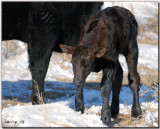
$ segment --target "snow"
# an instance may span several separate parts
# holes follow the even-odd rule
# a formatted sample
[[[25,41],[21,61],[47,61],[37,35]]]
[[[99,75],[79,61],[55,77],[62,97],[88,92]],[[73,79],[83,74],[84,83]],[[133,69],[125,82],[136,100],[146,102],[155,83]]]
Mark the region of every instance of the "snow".
[[[151,17],[149,18],[154,18],[154,17],[153,13],[154,15],[155,11],[156,10],[158,14],[158,2],[104,2],[104,6],[103,4],[102,9],[105,9],[106,7],[117,6],[123,7],[129,10],[133,13],[134,13],[135,16],[137,21],[140,22],[146,18]]]
[[[53,95],[55,92],[64,93],[64,95],[60,97],[54,99],[49,97],[46,101],[48,103],[44,105],[31,105],[30,99],[31,93],[31,81],[22,81],[16,82],[2,81],[2,93],[3,97],[9,96],[14,98],[18,98],[19,101],[24,101],[29,103],[24,106],[17,105],[15,106],[9,106],[9,108],[4,108],[2,111],[2,122],[4,126],[15,127],[106,127],[100,119],[100,116],[102,100],[100,90],[94,89],[88,89],[84,88],[84,93],[85,113],[83,114],[75,111],[75,99],[76,87],[71,83],[65,82],[61,82],[47,81],[45,84],[45,90],[46,96],[51,90]],[[151,92],[151,87],[141,85],[140,94],[140,103],[143,110],[143,119],[148,121],[147,125],[143,124],[139,126],[150,126],[153,124],[153,126],[157,127],[157,122],[155,122],[158,118],[158,104],[152,96],[155,92]],[[132,100],[133,100],[132,93],[128,86],[123,86],[120,93],[120,113],[126,114],[130,114],[131,110]],[[156,109],[155,114],[147,110],[149,108]],[[143,92],[149,90],[150,92],[145,93],[142,97],[141,95]],[[112,100],[112,94],[111,92],[110,101]],[[4,124],[9,121],[11,124]],[[114,124],[114,120],[113,121]]]
[[[75,111],[75,102],[74,104],[75,95],[75,88],[74,91],[71,91],[74,95],[70,97],[65,96],[65,97],[58,98],[54,100],[53,99],[51,103],[48,103],[44,105],[34,105],[34,106],[30,103],[24,106],[17,105],[15,106],[11,106],[8,108],[4,108],[2,111],[2,119],[4,123],[8,121],[17,121],[17,123],[4,124],[5,126],[16,127],[14,126],[21,127],[62,127],[66,126],[77,127],[106,127],[106,125],[104,125],[100,119],[100,115],[98,113],[102,112],[101,111],[102,98],[99,90],[88,89],[84,89],[84,101],[86,109],[84,114]],[[158,105],[154,100],[153,98],[149,100],[144,99],[140,96],[140,102],[143,112],[143,118],[141,119],[147,120],[147,126],[154,124],[154,126],[158,126],[157,125],[156,121],[158,117],[158,110],[154,113],[147,111],[147,108],[152,106],[152,109],[158,109]],[[131,110],[132,99],[132,94],[129,88],[127,87],[122,87],[120,95],[120,113],[126,114],[130,114]],[[3,96],[13,96],[12,92],[9,92],[5,89],[3,87],[7,87],[3,84],[2,91]],[[16,97],[18,98],[23,97],[23,99],[27,98],[24,93],[19,93],[24,90],[27,94],[27,90],[26,90],[21,87],[23,90],[16,92],[17,96]],[[20,86],[15,84],[14,88],[13,86],[8,88],[12,90],[17,90]],[[64,88],[64,86],[68,87],[66,89],[73,86],[69,84],[65,84],[65,82],[58,82],[61,83]],[[142,86],[142,89],[146,88],[148,86]],[[24,121],[24,124],[20,123],[20,121]],[[5,90],[8,93],[4,93]],[[110,101],[111,99],[113,97],[110,97]],[[29,95],[30,96],[31,92]],[[127,93],[127,98],[126,96]]]
[[[21,64],[24,63],[19,63],[19,67],[14,67],[18,64],[11,65],[8,69],[3,69],[2,74],[6,73],[5,76],[2,76],[2,93],[3,97],[10,97],[16,98],[20,101],[28,102],[28,104],[24,106],[17,105],[15,106],[9,106],[9,108],[4,108],[2,111],[2,122],[3,126],[8,127],[6,126],[15,127],[105,127],[105,126],[100,119],[100,116],[102,100],[100,90],[88,89],[84,88],[84,100],[86,109],[84,114],[81,114],[75,111],[75,96],[76,88],[73,83],[63,82],[57,82],[52,78],[51,82],[49,78],[45,83],[45,91],[46,95],[50,93],[55,94],[59,93],[61,95],[58,98],[54,97],[52,98],[48,97],[46,101],[48,103],[45,105],[34,106],[30,104],[31,88],[31,79],[28,79],[28,74],[26,78],[21,77],[22,73],[26,72],[27,66]],[[158,107],[157,103],[152,96],[154,93],[146,86],[142,86],[142,91],[147,91],[148,88],[150,92],[145,93],[140,99],[140,103],[143,110],[143,119],[148,123],[145,122],[137,126],[139,127],[151,127],[149,126],[157,127],[158,125],[157,121],[158,117]],[[120,94],[120,113],[126,114],[130,114],[131,110],[132,100],[133,99],[131,90],[127,87],[122,87]],[[155,50],[159,49],[152,45],[150,46],[140,45],[140,49],[150,49],[151,53],[144,51],[146,54],[143,54],[143,61],[146,57],[147,59],[147,54],[157,54]],[[153,104],[155,109],[155,112],[148,111],[148,107],[146,106]],[[8,62],[8,65],[13,60],[19,56],[17,56],[13,59],[6,59],[4,63]],[[22,54],[22,62],[26,60],[25,54]],[[153,63],[146,62],[150,67],[154,67]],[[152,58],[150,59],[158,62],[156,58]],[[116,127],[120,126],[117,124],[115,125],[113,119],[113,123]],[[68,71],[65,73],[65,69],[63,73],[67,75]],[[71,64],[66,63],[67,65],[71,67]],[[110,102],[113,95],[111,93]],[[10,122],[10,124],[4,123],[6,122]],[[3,67],[3,61],[2,63],[2,69]],[[13,72],[15,74],[13,77]],[[55,65],[58,66],[58,64]]]
[[[154,1],[150,2],[144,1],[146,2],[104,2],[104,4],[101,9],[105,9],[106,7],[117,6],[123,7],[129,10],[135,17],[138,23],[139,29],[139,34],[137,38],[142,41],[142,39],[145,40],[149,40],[155,42],[153,41],[154,39],[157,44],[158,42],[158,28],[156,32],[152,32],[155,30],[152,30],[152,26],[154,26],[158,25],[158,2]],[[140,30],[141,29],[143,30]]]
[[[140,44],[138,44],[139,50],[138,66],[144,66],[151,69],[154,68],[158,69],[158,45],[141,44]],[[127,64],[124,56],[120,55],[119,59],[122,66],[124,72],[127,72],[128,70]]]
[[[4,56],[6,51],[6,43],[4,42],[2,42],[2,81],[4,77],[5,79],[3,80],[14,81],[23,80],[25,78],[26,80],[30,80],[31,78],[30,73],[28,67],[28,57],[27,48],[27,44],[23,43],[24,42],[18,41],[17,40],[13,42],[14,46],[15,46],[15,50],[14,51],[12,50],[8,50],[7,53],[7,57]],[[13,75],[14,72],[14,77]]]
[[[25,43],[18,41],[14,41],[14,44],[18,46],[15,52],[10,53],[11,56],[7,58],[4,56],[5,48],[5,42],[2,42],[2,80],[5,81],[12,81],[27,80],[31,80],[31,76],[30,72],[28,68],[28,60],[27,47]],[[61,78],[63,79],[68,78],[72,80],[73,78],[72,64],[69,62],[65,60],[55,52],[53,52],[51,59],[46,77],[46,80],[49,81],[56,81],[56,76],[57,78]],[[149,68],[157,68],[158,70],[158,45],[150,45],[138,44],[139,49],[139,53],[138,66],[142,65]],[[120,55],[119,58],[121,64],[124,72],[126,72],[129,70],[128,69],[125,58],[124,56]],[[96,73],[92,73],[88,76],[87,81],[94,80],[92,79],[96,80],[99,78],[98,77]],[[99,74],[100,74],[103,72],[101,71]],[[14,72],[14,77],[13,75]]]
[[[148,67],[149,68],[158,68],[158,47],[157,45],[153,46],[155,45],[146,45],[142,44],[140,45],[139,46],[139,57],[140,57],[138,61],[140,65],[143,65]]]
[[[95,126],[95,122],[97,127],[105,127],[104,123],[103,125],[102,123],[98,116],[97,116],[93,114],[88,115],[84,114],[83,115],[78,112],[75,112],[75,111],[64,104],[62,103],[51,103],[53,104],[49,104],[38,106],[34,106],[30,105],[26,106],[18,106],[10,107],[9,110],[13,112],[9,112],[6,110],[3,111],[3,114],[7,114],[9,119],[6,120],[10,121],[8,120],[12,119],[15,121],[23,120],[24,122],[24,124],[22,124],[18,123],[17,126],[20,127],[58,127],[62,127],[66,126],[62,124],[68,123],[65,125],[68,125],[72,127],[82,127]],[[19,117],[13,117],[15,113]],[[56,123],[56,124],[54,123],[55,121]],[[12,126],[14,125],[9,125]]]

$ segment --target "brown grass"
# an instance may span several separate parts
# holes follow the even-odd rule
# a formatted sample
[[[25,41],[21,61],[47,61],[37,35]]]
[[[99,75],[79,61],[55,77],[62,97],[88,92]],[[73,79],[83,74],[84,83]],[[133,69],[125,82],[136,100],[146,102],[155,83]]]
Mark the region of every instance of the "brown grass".
[[[8,40],[5,42],[6,46],[5,44],[5,49],[4,54],[5,58],[8,58],[9,57],[9,53],[12,53],[14,51],[16,51],[14,50],[18,47],[14,44],[14,40]]]
[[[43,96],[42,98],[42,93],[39,93],[39,90],[37,82],[34,80],[33,80],[36,85],[35,84],[36,88],[36,91],[37,89],[36,95],[39,99],[39,103],[42,104],[44,103]]]
[[[6,100],[2,99],[1,104],[2,110],[4,108],[8,108],[9,106],[13,106],[18,105],[18,104],[22,106],[22,105],[26,105],[28,103],[24,102],[21,102],[16,99],[10,99]]]
[[[142,119],[139,118],[141,117],[135,118],[131,117],[131,115],[129,114],[123,114],[119,113],[119,114],[115,120],[113,121],[116,122],[114,121],[118,122],[118,127],[132,127],[130,126],[135,127],[136,127],[137,124],[140,124],[145,121]],[[116,127],[115,125],[114,127]]]

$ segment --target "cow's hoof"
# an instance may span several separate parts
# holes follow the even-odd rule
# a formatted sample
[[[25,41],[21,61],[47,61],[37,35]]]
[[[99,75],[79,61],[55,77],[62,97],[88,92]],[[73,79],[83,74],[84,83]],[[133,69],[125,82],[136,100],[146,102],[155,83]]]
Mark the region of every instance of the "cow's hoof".
[[[84,109],[76,109],[77,112],[79,112],[79,111],[83,114],[84,113]]]
[[[46,101],[45,100],[41,100],[36,98],[32,100],[32,105],[37,105],[46,104]]]
[[[46,98],[44,94],[43,93],[43,97],[38,97],[37,95],[33,95],[33,92],[31,96],[32,105],[35,105],[46,104]]]
[[[117,107],[111,106],[111,116],[112,118],[116,118],[119,112],[119,107]]]
[[[137,117],[142,115],[141,107],[139,106],[135,107],[132,107],[131,116],[133,117]]]
[[[37,105],[46,104],[46,102],[44,101],[32,101],[32,105]]]

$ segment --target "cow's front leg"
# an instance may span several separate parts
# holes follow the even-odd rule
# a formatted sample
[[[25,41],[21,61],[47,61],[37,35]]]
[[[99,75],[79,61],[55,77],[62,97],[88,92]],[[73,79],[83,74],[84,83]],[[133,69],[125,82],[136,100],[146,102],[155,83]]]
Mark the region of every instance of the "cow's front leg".
[[[102,100],[103,98],[102,104],[101,119],[103,122],[104,123],[108,125],[111,121],[111,110],[109,104],[109,99],[112,87],[112,81],[114,70],[114,68],[112,67],[108,67],[110,68],[104,68],[103,71],[103,75],[100,87],[101,88]]]
[[[30,47],[28,47],[29,61],[29,67],[31,72],[32,78],[32,93],[31,100],[33,105],[40,104],[44,104],[45,102],[44,84],[44,82],[46,75],[49,64],[50,59],[52,52],[50,49],[44,51],[44,52],[39,50],[37,45],[36,48],[28,46]]]
[[[83,91],[83,86],[77,86],[76,93],[75,101],[76,111],[81,111],[81,113],[84,113],[84,104]]]

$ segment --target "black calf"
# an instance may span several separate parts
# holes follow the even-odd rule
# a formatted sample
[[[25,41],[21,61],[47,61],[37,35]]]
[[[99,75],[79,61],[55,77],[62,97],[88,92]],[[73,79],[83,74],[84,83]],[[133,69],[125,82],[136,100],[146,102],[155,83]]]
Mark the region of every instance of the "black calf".
[[[138,53],[137,36],[138,26],[134,16],[130,12],[130,11],[122,7],[114,6],[115,7],[110,7],[103,10],[96,14],[91,17],[85,26],[81,34],[81,38],[77,47],[73,47],[65,45],[61,45],[61,48],[64,52],[72,54],[72,60],[74,76],[74,82],[77,86],[76,99],[76,110],[79,111],[84,112],[83,87],[86,79],[88,75],[92,72],[97,72],[103,69],[103,75],[102,80],[100,85],[101,89],[102,98],[103,98],[101,118],[104,123],[108,124],[111,120],[111,116],[116,117],[119,112],[119,95],[122,83],[123,75],[123,71],[118,60],[119,54],[123,54],[126,58],[127,64],[128,64],[129,76],[128,74],[129,85],[131,89],[133,94],[133,98],[132,115],[134,117],[141,115],[141,110],[139,102],[139,94],[138,94],[140,87],[140,78],[138,72],[137,73]],[[109,103],[109,97],[112,89],[113,93],[112,100],[111,109]]]

